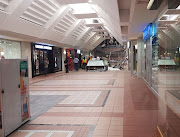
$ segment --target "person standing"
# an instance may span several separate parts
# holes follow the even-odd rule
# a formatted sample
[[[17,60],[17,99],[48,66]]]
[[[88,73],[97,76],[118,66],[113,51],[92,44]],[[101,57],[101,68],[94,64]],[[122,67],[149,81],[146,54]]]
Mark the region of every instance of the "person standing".
[[[83,67],[81,68],[86,69],[87,61],[88,60],[84,57],[82,61],[82,62]]]
[[[47,75],[48,71],[49,61],[47,57],[44,62],[44,66],[45,76]]]
[[[65,67],[66,71],[66,73],[69,73],[68,61],[67,57],[64,62]]]
[[[79,67],[79,60],[76,56],[73,61],[74,62],[75,70],[78,71]]]

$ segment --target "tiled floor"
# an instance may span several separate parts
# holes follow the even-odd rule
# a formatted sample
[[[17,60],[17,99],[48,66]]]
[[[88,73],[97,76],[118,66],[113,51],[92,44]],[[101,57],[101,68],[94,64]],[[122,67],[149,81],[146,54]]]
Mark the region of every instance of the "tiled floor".
[[[122,71],[93,72],[86,72],[82,71],[76,72],[71,72],[67,74],[60,73],[52,74],[46,77],[41,76],[30,81],[31,85],[30,87],[31,93],[30,91],[31,96],[37,97],[38,96],[37,100],[42,100],[37,104],[44,104],[46,109],[48,105],[47,101],[51,104],[49,110],[20,128],[9,137],[154,137],[156,133],[156,127],[160,121],[165,121],[159,111],[159,103],[157,99],[154,95],[148,88],[143,80],[130,76],[128,71],[124,70]],[[47,97],[46,100],[40,99],[39,97]],[[53,98],[56,100],[54,103],[51,99]],[[32,108],[31,111],[36,110]],[[52,97],[48,99],[48,96]],[[59,97],[62,97],[59,101]]]

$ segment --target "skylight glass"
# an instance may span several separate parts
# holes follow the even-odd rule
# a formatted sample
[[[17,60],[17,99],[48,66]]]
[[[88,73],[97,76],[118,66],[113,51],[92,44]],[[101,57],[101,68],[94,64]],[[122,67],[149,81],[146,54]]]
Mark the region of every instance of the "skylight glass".
[[[85,14],[92,13],[96,13],[91,7],[88,3],[82,3],[78,4],[70,4],[70,6],[73,10],[75,14]]]

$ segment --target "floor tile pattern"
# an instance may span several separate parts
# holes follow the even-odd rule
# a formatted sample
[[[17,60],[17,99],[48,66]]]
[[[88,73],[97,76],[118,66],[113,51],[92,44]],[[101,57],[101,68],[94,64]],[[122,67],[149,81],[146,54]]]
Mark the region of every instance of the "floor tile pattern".
[[[45,86],[50,85],[48,86],[61,85],[83,85],[81,86],[86,85],[96,85],[96,84],[100,85],[104,85],[108,84],[109,80],[46,80],[42,81],[31,85]]]
[[[35,119],[36,118],[50,109],[55,106],[55,105],[63,100],[69,96],[67,95],[30,95],[30,107],[31,119]]]
[[[9,136],[18,137],[51,137],[84,137],[88,137],[92,136],[92,132],[94,131],[94,126],[92,125],[88,125],[84,126],[80,125],[51,125],[46,124],[44,125],[26,125],[20,128],[15,134]]]
[[[30,80],[30,94],[34,96],[68,96],[63,100],[59,100],[56,105],[52,107],[40,116],[23,126],[17,131],[12,134],[11,137],[26,137],[27,134],[38,137],[47,137],[47,133],[53,137],[67,137],[68,135],[74,137],[155,137],[156,133],[156,126],[160,123],[164,123],[166,116],[169,120],[171,133],[174,137],[178,137],[179,126],[177,122],[179,123],[179,118],[166,108],[161,103],[152,93],[143,80],[135,77],[132,77],[127,70],[100,72],[86,72],[81,70],[77,72],[71,72],[67,74],[63,73],[57,73],[48,75],[47,77],[41,76],[34,79]],[[162,114],[159,108],[163,108],[168,113]]]

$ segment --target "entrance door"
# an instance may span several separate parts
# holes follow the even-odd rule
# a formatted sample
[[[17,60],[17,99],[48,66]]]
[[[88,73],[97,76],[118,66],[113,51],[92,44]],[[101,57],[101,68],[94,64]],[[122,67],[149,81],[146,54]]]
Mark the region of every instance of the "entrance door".
[[[21,119],[21,102],[19,101],[21,98],[20,90],[19,86],[20,82],[20,77],[19,61],[11,60],[2,60],[1,73],[1,81],[2,88],[1,88],[4,92],[2,95],[2,105],[3,119],[3,123],[4,135],[6,136],[16,129],[18,124],[19,125],[20,125],[22,120]]]

